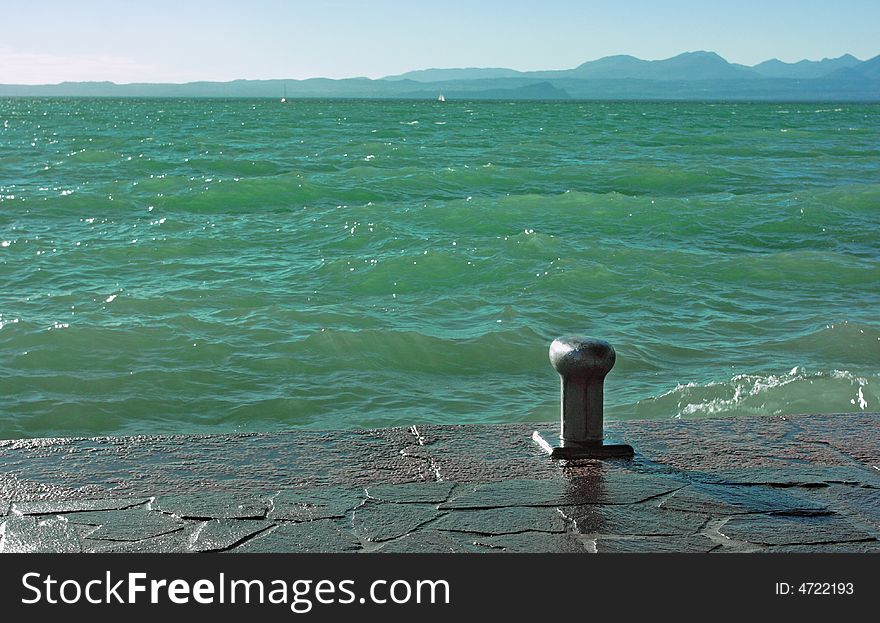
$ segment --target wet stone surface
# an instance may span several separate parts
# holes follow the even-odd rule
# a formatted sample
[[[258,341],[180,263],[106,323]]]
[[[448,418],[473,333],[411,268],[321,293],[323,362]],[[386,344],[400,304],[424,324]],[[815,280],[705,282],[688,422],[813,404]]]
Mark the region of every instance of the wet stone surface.
[[[299,522],[308,522],[324,519],[343,518],[353,509],[362,503],[367,495],[362,489],[358,491],[337,487],[324,488],[285,490],[280,492],[271,499],[271,508],[268,513],[268,518],[275,520]]]
[[[841,485],[833,485],[817,492],[817,497],[826,499],[828,504],[840,509],[843,514],[854,517],[872,527],[876,530],[880,528],[880,489]]]
[[[701,534],[687,537],[638,537],[634,538],[604,537],[597,538],[595,543],[596,553],[635,553],[646,552],[669,553],[707,553],[718,549],[721,546]]]
[[[732,470],[721,470],[704,474],[694,474],[695,478],[712,483],[739,485],[768,485],[780,487],[795,487],[816,488],[832,484],[847,484],[880,488],[880,471],[853,465],[849,466],[831,465],[832,466],[803,465],[797,466],[766,468],[743,468]]]
[[[325,519],[307,523],[284,523],[249,540],[232,551],[262,553],[313,553],[354,552],[361,548],[360,542],[351,533],[341,530],[335,522]]]
[[[198,527],[196,523],[171,532],[154,537],[133,541],[124,541],[104,540],[87,538],[83,541],[84,551],[92,553],[185,553],[191,551],[190,544]]]
[[[683,552],[880,551],[880,415],[874,414],[606,423],[606,435],[637,450],[634,459],[551,461],[530,438],[535,427],[552,436],[553,424],[418,426],[363,431],[0,441],[0,552],[561,552]]]
[[[561,514],[553,508],[513,507],[502,507],[477,510],[458,510],[440,517],[431,527],[441,530],[476,533],[489,535],[508,534],[527,531],[548,532],[564,532],[565,525]]]
[[[178,518],[138,507],[126,510],[95,511],[71,513],[63,516],[69,523],[96,526],[96,530],[90,531],[89,538],[94,539],[120,541],[133,541],[146,539],[182,529],[185,525],[184,521]]]
[[[367,493],[369,497],[380,500],[399,503],[441,503],[447,500],[454,488],[454,483],[444,482],[428,481],[430,482],[418,482],[395,485],[379,485],[367,487]]]
[[[521,533],[479,538],[475,540],[475,545],[507,553],[527,553],[532,552],[561,553],[588,553],[587,545],[577,537],[569,533],[553,534],[542,532],[525,532]]]
[[[640,535],[646,536],[675,535],[687,535],[697,533],[710,516],[697,513],[688,513],[665,509],[650,505],[641,504],[622,506],[587,506],[565,507],[561,509],[565,517],[573,521],[578,531],[585,534]]]
[[[843,516],[833,515],[797,517],[766,515],[746,515],[733,518],[719,529],[721,533],[731,539],[766,545],[798,545],[825,544],[875,540],[875,536],[855,526]]]
[[[239,494],[230,494],[215,492],[180,495],[160,496],[152,503],[153,509],[187,519],[261,519],[265,517],[272,502],[270,496],[243,496]]]
[[[206,552],[226,551],[244,542],[248,539],[274,526],[269,521],[257,520],[224,519],[216,519],[205,522],[195,532],[189,544],[189,549],[193,551]]]
[[[861,463],[875,467],[880,468],[880,438],[871,427],[876,425],[876,419],[872,422],[871,413],[860,416],[844,415],[830,416],[838,422],[844,421],[847,425],[837,428],[829,428],[823,418],[799,417],[795,420],[796,431],[794,435],[795,440],[807,444],[825,444],[842,456],[850,457]]]
[[[14,507],[16,512],[26,515],[38,515],[63,514],[72,512],[118,510],[130,508],[148,503],[150,499],[140,498],[124,498],[120,499],[101,499],[91,500],[87,499],[55,500],[42,500],[15,503]]]
[[[356,509],[353,514],[352,527],[355,534],[367,541],[385,541],[406,535],[440,516],[436,508],[430,505],[368,502]]]
[[[4,527],[1,551],[7,553],[77,553],[82,551],[82,544],[79,532],[65,519],[56,517],[40,519],[36,517],[11,515],[7,517],[3,525]]]
[[[880,542],[876,541],[868,541],[866,542],[853,542],[826,544],[798,545],[787,545],[767,548],[761,551],[769,553],[868,553],[876,554],[880,552]]]
[[[444,553],[466,553],[478,551],[461,537],[457,539],[454,534],[433,530],[422,530],[410,533],[399,539],[384,543],[374,551],[386,553],[421,553],[425,552]]]
[[[515,480],[477,485],[441,505],[440,509],[473,509],[512,506],[542,506],[551,507],[576,504],[634,504],[673,491],[684,486],[683,482],[667,478],[647,475],[623,469],[612,468],[595,475],[556,480]]]
[[[677,491],[663,501],[660,506],[665,509],[707,513],[718,515],[776,512],[781,513],[818,513],[826,510],[829,506],[816,496],[789,490],[758,485],[749,486],[704,484],[700,483],[688,486]]]

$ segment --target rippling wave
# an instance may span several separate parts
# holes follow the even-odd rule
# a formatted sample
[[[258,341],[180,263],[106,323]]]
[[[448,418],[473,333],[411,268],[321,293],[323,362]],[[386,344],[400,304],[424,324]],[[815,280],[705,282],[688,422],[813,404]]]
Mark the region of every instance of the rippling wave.
[[[437,422],[547,421],[557,417],[558,381],[546,358],[553,337],[574,333],[603,337],[615,344],[619,360],[605,391],[610,418],[659,418],[877,410],[880,399],[880,149],[880,106],[631,103],[319,102],[54,99],[0,99],[0,437],[361,427]]]

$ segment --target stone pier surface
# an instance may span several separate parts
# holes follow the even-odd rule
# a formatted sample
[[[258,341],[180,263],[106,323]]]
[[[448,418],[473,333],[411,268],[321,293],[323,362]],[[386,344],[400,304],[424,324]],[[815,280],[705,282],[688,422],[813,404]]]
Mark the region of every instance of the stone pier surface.
[[[356,431],[0,441],[0,552],[531,552],[586,553],[607,552],[880,552],[880,413],[686,420],[606,422],[606,436],[635,446],[635,459],[553,461],[530,439],[533,429],[558,435],[558,424],[431,426]]]

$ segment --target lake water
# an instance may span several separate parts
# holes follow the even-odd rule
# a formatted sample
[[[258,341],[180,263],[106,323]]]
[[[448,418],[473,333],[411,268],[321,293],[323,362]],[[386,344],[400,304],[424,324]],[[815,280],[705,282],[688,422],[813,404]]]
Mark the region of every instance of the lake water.
[[[664,418],[877,410],[880,397],[880,106],[844,104],[749,104],[346,101],[22,99],[0,100],[0,438],[110,434],[257,431],[444,423],[547,421],[558,417],[558,378],[546,358],[550,340],[569,333],[605,338],[615,346],[619,359],[606,384],[607,418]]]

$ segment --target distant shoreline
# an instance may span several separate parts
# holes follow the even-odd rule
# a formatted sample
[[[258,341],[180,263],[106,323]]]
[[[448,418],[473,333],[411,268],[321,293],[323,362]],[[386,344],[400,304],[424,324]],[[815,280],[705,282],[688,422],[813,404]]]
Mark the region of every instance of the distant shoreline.
[[[516,98],[494,98],[474,96],[459,98],[449,98],[445,105],[478,101],[502,104],[520,102],[558,104],[582,104],[586,103],[607,104],[754,104],[758,105],[787,104],[817,104],[875,105],[880,103],[880,95],[873,99],[800,99],[714,98],[578,98],[556,99]],[[278,98],[267,96],[222,96],[116,95],[6,94],[0,92],[0,99],[38,100],[42,99],[65,100],[88,100],[181,101],[193,100],[204,101],[246,101],[278,103]],[[286,103],[278,105],[292,105],[298,102],[406,102],[436,104],[436,98],[428,97],[386,97],[382,96],[370,97],[337,97],[306,96],[302,97],[288,97]]]

